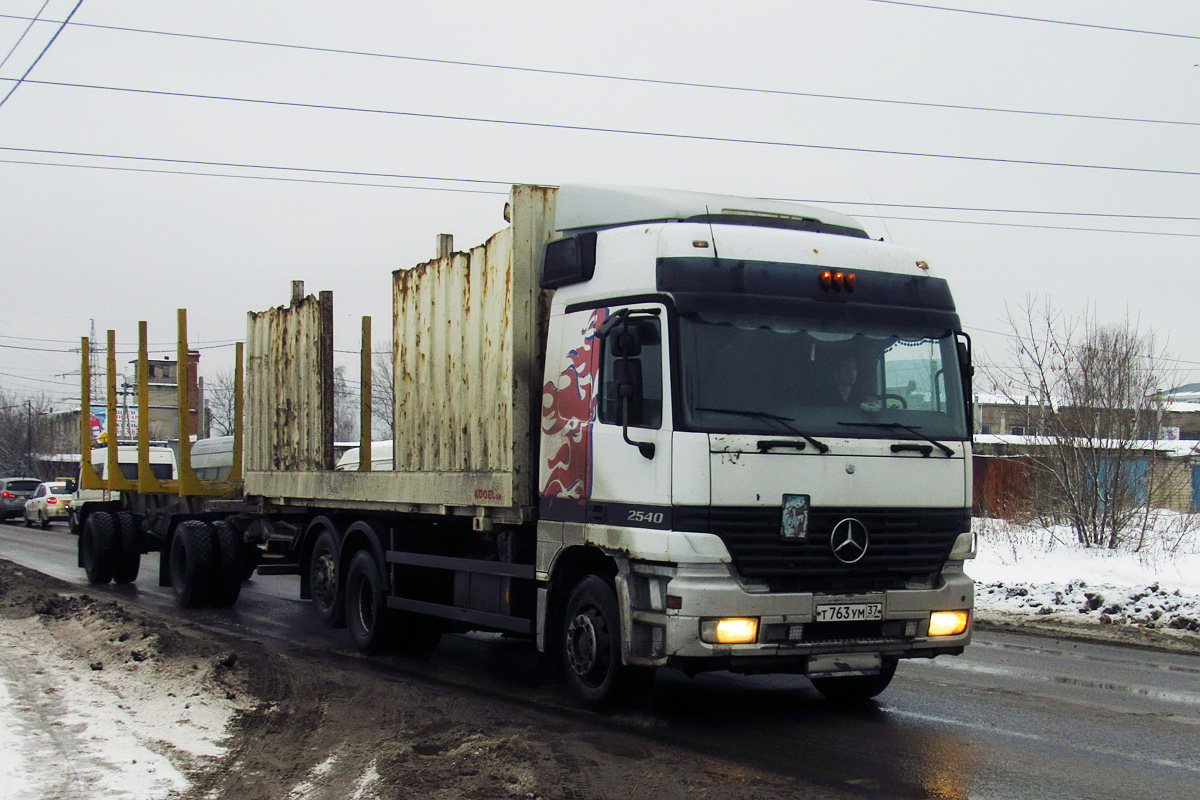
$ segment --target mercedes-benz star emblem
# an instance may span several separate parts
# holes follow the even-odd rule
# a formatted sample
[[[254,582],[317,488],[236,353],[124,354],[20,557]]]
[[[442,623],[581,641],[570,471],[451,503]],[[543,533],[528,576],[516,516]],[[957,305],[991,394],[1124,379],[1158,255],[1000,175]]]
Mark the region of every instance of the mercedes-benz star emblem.
[[[855,518],[846,518],[837,523],[834,527],[830,538],[830,545],[833,555],[841,562],[847,564],[853,564],[861,560],[866,554],[868,547],[868,534],[864,524]]]

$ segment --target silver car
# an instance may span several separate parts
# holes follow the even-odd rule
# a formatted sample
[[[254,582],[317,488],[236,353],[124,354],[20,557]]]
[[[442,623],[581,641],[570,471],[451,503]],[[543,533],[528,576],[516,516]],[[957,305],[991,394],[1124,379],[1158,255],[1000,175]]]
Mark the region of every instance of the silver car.
[[[26,501],[33,495],[38,486],[42,483],[41,479],[25,477],[0,478],[0,519],[6,519],[10,517],[23,514]]]

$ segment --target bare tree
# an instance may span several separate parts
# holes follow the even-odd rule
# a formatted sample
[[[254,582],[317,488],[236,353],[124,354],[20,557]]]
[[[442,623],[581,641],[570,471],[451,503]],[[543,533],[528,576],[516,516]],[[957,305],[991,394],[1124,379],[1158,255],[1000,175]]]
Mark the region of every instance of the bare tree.
[[[35,456],[55,452],[53,432],[49,420],[49,402],[44,398],[19,398],[0,389],[0,475],[29,475],[37,478]]]
[[[205,384],[205,396],[210,436],[224,436],[233,435],[235,426],[236,392],[236,376],[233,369],[216,372]]]
[[[347,367],[341,364],[334,369],[334,440],[343,442],[356,441],[359,437],[361,415],[360,410],[360,393],[357,383],[351,384],[347,377]]]
[[[376,344],[373,351],[372,389],[372,420],[373,436],[392,439],[394,435],[394,421],[395,389],[391,342]]]
[[[1130,320],[1111,325],[1102,324],[1091,307],[1074,317],[1057,310],[1048,298],[1041,304],[1028,297],[1023,307],[1008,312],[1007,325],[1012,334],[1010,350],[1016,364],[1005,374],[996,376],[996,389],[1015,405],[1024,405],[1028,432],[1036,436],[1024,453],[1040,481],[1034,492],[1036,511],[1049,521],[1069,523],[1083,545],[1116,548],[1141,512],[1146,525],[1145,512],[1155,494],[1157,477],[1147,458],[1146,439],[1157,439],[1164,412],[1163,394],[1172,376],[1163,366],[1166,357],[1153,332]]]

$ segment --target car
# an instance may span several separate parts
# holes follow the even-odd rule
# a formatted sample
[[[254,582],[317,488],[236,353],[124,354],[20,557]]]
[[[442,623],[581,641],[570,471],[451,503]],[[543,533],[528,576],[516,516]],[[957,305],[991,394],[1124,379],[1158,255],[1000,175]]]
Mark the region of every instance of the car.
[[[74,487],[74,481],[52,481],[39,484],[30,498],[26,502],[24,508],[24,522],[26,527],[32,527],[36,520],[42,529],[48,528],[51,520],[68,518]]]
[[[42,481],[38,478],[20,477],[0,478],[0,519],[5,520],[12,516],[23,514],[26,500],[29,499]]]

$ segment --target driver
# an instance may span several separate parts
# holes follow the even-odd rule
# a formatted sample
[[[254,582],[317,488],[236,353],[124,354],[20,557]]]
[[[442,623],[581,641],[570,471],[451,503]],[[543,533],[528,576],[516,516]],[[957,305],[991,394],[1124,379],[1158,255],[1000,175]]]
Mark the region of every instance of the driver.
[[[858,375],[858,366],[856,360],[850,357],[845,357],[836,364],[834,372],[834,393],[833,397],[835,404],[846,405],[856,405],[862,401],[861,393],[856,386]]]

